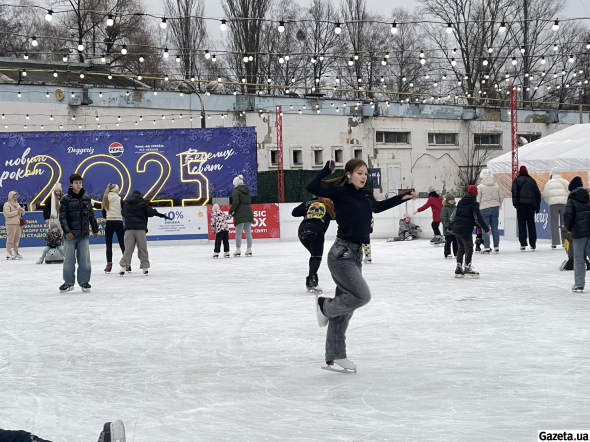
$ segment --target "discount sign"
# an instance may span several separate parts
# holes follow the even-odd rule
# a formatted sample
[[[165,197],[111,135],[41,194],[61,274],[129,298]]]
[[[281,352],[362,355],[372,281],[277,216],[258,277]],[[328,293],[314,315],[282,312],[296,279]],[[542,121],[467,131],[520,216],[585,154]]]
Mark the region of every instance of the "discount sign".
[[[253,204],[252,208],[254,215],[254,221],[252,224],[252,234],[253,238],[263,239],[270,238],[280,238],[279,204]],[[233,223],[233,218],[228,222],[229,226],[229,239],[235,239],[235,227]],[[209,222],[209,239],[214,240],[216,236]],[[224,205],[219,207],[224,213],[228,213],[231,206],[229,205]],[[208,205],[208,218],[211,219],[212,206]]]

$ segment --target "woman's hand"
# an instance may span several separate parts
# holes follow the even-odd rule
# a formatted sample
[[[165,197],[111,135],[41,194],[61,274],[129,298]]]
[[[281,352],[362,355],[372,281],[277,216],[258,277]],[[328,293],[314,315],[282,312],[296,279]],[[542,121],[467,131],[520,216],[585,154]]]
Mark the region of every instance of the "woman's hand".
[[[334,158],[331,158],[326,164],[331,171],[333,173],[335,170],[335,162]]]
[[[403,200],[416,199],[417,197],[417,195],[415,191],[411,191],[411,192],[404,195]],[[417,213],[416,211],[414,214]]]

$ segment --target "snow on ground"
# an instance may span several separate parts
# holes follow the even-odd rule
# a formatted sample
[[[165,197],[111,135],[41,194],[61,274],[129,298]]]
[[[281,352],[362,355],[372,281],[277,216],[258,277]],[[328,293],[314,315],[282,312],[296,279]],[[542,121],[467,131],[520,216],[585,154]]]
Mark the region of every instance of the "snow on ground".
[[[258,441],[532,441],[542,429],[590,429],[589,326],[589,294],[572,294],[573,273],[557,270],[566,254],[542,241],[537,252],[521,253],[515,241],[502,241],[500,255],[474,255],[474,266],[481,274],[480,280],[454,280],[454,260],[444,260],[442,247],[431,246],[426,240],[398,243],[373,240],[373,264],[364,266],[364,274],[372,290],[372,301],[354,314],[348,332],[348,357],[358,364],[358,373],[347,375],[323,371],[325,329],[317,327],[313,297],[304,290],[308,254],[298,242],[255,242],[253,258],[211,259],[213,245],[149,245],[152,264],[149,278],[140,274],[136,257],[132,275],[104,274],[104,247],[92,248],[92,293],[59,293],[61,265],[34,265],[42,249],[22,249],[23,261],[1,261],[0,319],[0,429],[24,429],[54,442],[95,441],[104,421],[123,419],[129,442]],[[334,285],[324,262],[320,271],[320,283],[326,293],[333,293]]]

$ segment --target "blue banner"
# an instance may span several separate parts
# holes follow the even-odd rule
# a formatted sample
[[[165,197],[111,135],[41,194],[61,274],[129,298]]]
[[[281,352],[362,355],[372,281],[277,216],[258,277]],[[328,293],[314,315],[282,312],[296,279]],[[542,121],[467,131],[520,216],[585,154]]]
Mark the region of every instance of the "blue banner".
[[[257,166],[256,133],[254,127],[233,127],[227,128],[102,131],[0,133],[0,203],[7,201],[9,191],[16,190],[19,194],[19,203],[39,205],[45,202],[55,184],[60,182],[65,193],[69,186],[69,176],[75,172],[83,176],[85,192],[95,200],[100,201],[109,182],[118,184],[121,190],[120,194],[124,198],[134,190],[139,190],[151,202],[170,202],[181,199],[183,204],[193,200],[205,205],[210,198],[230,197],[234,188],[232,179],[241,173],[244,177],[244,183],[249,186],[252,195],[257,195]]]
[[[379,168],[372,168],[370,173],[370,177],[373,181],[373,187],[377,189],[381,189],[381,169]]]

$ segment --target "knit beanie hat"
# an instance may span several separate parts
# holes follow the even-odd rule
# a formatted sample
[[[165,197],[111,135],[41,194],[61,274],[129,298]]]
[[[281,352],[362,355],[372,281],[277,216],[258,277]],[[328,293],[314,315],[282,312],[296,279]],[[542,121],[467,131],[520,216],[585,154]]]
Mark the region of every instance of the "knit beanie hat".
[[[480,178],[484,179],[490,176],[490,173],[488,169],[483,169],[480,173]]]
[[[477,186],[473,185],[469,185],[467,191],[468,194],[476,195],[476,196],[478,195],[478,191]]]
[[[550,176],[552,177],[557,174],[560,174],[560,172],[559,168],[555,167],[551,169]]]
[[[528,174],[528,169],[527,171],[526,165],[525,167],[524,165],[520,167],[519,171],[519,175],[526,174]]]
[[[63,193],[62,187],[61,183],[56,183],[53,188],[53,191],[57,191],[58,190],[62,192]]]
[[[213,211],[220,210],[220,208],[219,204],[216,203],[212,205],[214,206],[212,207]]]
[[[445,199],[448,203],[451,200],[455,200],[455,197],[453,193],[448,193],[445,197]]]
[[[404,213],[403,215],[403,219],[409,218],[410,219],[411,219],[411,215],[408,213]]]
[[[435,188],[432,186],[430,186],[428,190],[428,193],[431,193],[436,192]]]
[[[243,175],[239,175],[233,179],[233,184],[235,187],[245,184],[243,182]]]
[[[59,227],[55,222],[51,222],[49,228],[50,226],[50,230],[54,230],[52,229],[57,228],[59,229]]]
[[[581,177],[579,176],[577,176],[573,178],[568,187],[568,189],[570,192],[580,187],[583,187],[583,182]]]

